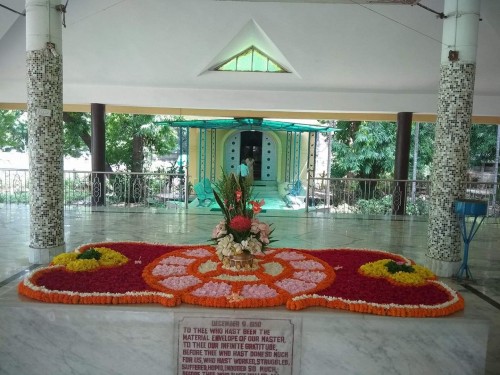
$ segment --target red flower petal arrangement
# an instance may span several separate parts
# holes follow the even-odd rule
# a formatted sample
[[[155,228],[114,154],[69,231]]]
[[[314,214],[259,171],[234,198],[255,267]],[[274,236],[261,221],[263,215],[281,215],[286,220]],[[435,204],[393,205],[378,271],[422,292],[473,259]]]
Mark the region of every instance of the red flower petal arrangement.
[[[422,271],[404,256],[373,250],[345,249],[302,250],[285,248],[268,249],[265,253],[256,254],[256,270],[234,270],[223,268],[214,247],[206,245],[196,246],[167,245],[136,242],[110,242],[80,246],[75,252],[77,256],[66,254],[57,263],[33,271],[17,286],[20,294],[44,302],[78,304],[122,304],[157,303],[167,306],[177,306],[180,302],[212,307],[237,308],[264,307],[286,305],[288,309],[299,310],[311,306],[318,306],[381,315],[408,317],[436,317],[449,315],[464,308],[464,301],[460,294],[435,278],[431,273]],[[418,282],[410,273],[393,276],[390,272],[413,272],[418,269]],[[396,265],[396,269],[387,273],[384,265]],[[99,250],[106,250],[108,255],[100,259]],[[72,263],[71,270],[65,265]],[[90,269],[85,265],[92,263]],[[100,262],[96,267],[95,260]]]

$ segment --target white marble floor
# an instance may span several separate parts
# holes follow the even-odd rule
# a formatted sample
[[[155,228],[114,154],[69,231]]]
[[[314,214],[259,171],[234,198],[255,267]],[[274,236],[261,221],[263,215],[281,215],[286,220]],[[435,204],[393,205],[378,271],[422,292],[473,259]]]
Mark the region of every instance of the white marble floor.
[[[392,220],[388,218],[364,218],[332,217],[316,212],[311,213],[268,210],[261,218],[275,226],[274,238],[280,240],[273,245],[279,247],[312,248],[336,248],[340,247],[380,249],[402,254],[421,264],[425,264],[427,222],[422,220]],[[137,212],[130,210],[95,212],[83,209],[68,209],[65,213],[65,238],[68,251],[84,243],[120,240],[183,244],[207,243],[214,225],[220,220],[220,214],[206,209],[190,209],[186,211],[163,211]],[[500,224],[493,219],[484,223],[471,244],[468,264],[474,277],[474,281],[458,283],[454,280],[443,280],[461,292],[466,302],[465,312],[457,313],[463,317],[488,321],[490,326],[486,365],[486,375],[500,374],[500,257]],[[36,266],[29,264],[29,212],[25,206],[0,206],[0,299],[31,268]]]

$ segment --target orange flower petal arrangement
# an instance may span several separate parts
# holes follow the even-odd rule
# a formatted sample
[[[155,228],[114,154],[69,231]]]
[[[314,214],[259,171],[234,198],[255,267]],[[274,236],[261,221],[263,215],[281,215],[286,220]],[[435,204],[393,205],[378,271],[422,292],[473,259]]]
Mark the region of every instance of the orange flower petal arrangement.
[[[76,304],[143,304],[156,303],[171,307],[184,303],[210,307],[229,308],[259,308],[284,305],[290,310],[299,310],[312,306],[318,306],[355,312],[400,317],[437,317],[449,315],[464,308],[464,301],[461,295],[440,281],[428,270],[415,264],[403,256],[377,250],[357,249],[333,249],[307,250],[268,247],[272,231],[270,226],[255,219],[264,202],[251,201],[244,182],[232,176],[226,176],[231,185],[226,191],[230,196],[216,195],[226,217],[214,230],[212,238],[216,245],[170,245],[139,242],[108,242],[83,245],[71,253],[58,255],[49,266],[36,269],[18,284],[19,294],[42,302]],[[232,259],[246,253],[251,255],[251,262]]]

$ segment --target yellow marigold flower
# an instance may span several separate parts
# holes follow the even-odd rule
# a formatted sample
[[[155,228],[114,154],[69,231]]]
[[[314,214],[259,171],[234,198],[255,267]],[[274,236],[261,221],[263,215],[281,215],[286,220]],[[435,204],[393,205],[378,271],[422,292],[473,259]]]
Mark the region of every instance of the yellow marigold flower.
[[[67,270],[75,272],[87,271],[94,270],[100,267],[99,262],[95,259],[77,259],[77,260],[70,262],[66,265]]]
[[[120,253],[111,249],[103,247],[93,248],[101,254],[100,260],[94,259],[79,259],[77,258],[79,254],[74,252],[61,254],[53,258],[52,263],[54,265],[64,265],[68,271],[78,272],[95,270],[102,267],[116,267],[125,264],[130,260],[127,257]]]
[[[367,263],[361,266],[359,270],[361,273],[367,276],[376,277],[388,277],[390,274],[385,266],[386,263],[390,261],[389,259],[383,259],[381,260]]]
[[[417,273],[399,272],[395,272],[397,273],[391,274],[390,278],[398,283],[402,284],[411,285],[421,285],[425,284],[425,278],[421,278],[423,277]]]
[[[94,248],[102,254],[100,259],[98,261],[101,266],[111,267],[114,266],[119,266],[124,264],[128,262],[128,258],[121,254],[111,249],[103,247],[99,247],[101,248]]]
[[[424,285],[428,279],[435,279],[436,277],[430,270],[419,265],[411,265],[413,272],[407,272],[401,271],[393,273],[389,272],[386,266],[387,263],[393,261],[390,259],[383,259],[381,260],[367,263],[361,266],[358,271],[362,274],[366,276],[380,278],[385,278],[397,284],[417,286]]]
[[[78,255],[77,253],[63,253],[58,255],[53,258],[52,263],[54,265],[62,265],[66,266],[68,263],[73,261],[76,260],[76,259]]]
[[[432,272],[431,270],[422,266],[416,264],[412,266],[415,270],[415,272],[421,275],[422,275],[423,278],[428,279],[435,279],[436,277]]]

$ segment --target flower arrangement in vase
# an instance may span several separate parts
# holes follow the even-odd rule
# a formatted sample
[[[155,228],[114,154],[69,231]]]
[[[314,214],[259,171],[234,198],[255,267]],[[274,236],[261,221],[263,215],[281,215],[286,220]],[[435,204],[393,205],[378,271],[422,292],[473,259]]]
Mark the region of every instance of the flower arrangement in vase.
[[[274,230],[271,226],[257,219],[256,215],[261,212],[265,200],[256,201],[251,199],[252,190],[251,181],[232,173],[228,175],[223,172],[221,178],[215,185],[214,196],[223,213],[224,217],[214,229],[211,237],[216,243],[216,251],[224,266],[235,269],[252,269],[254,255],[264,251],[266,246],[272,242],[271,235]]]

